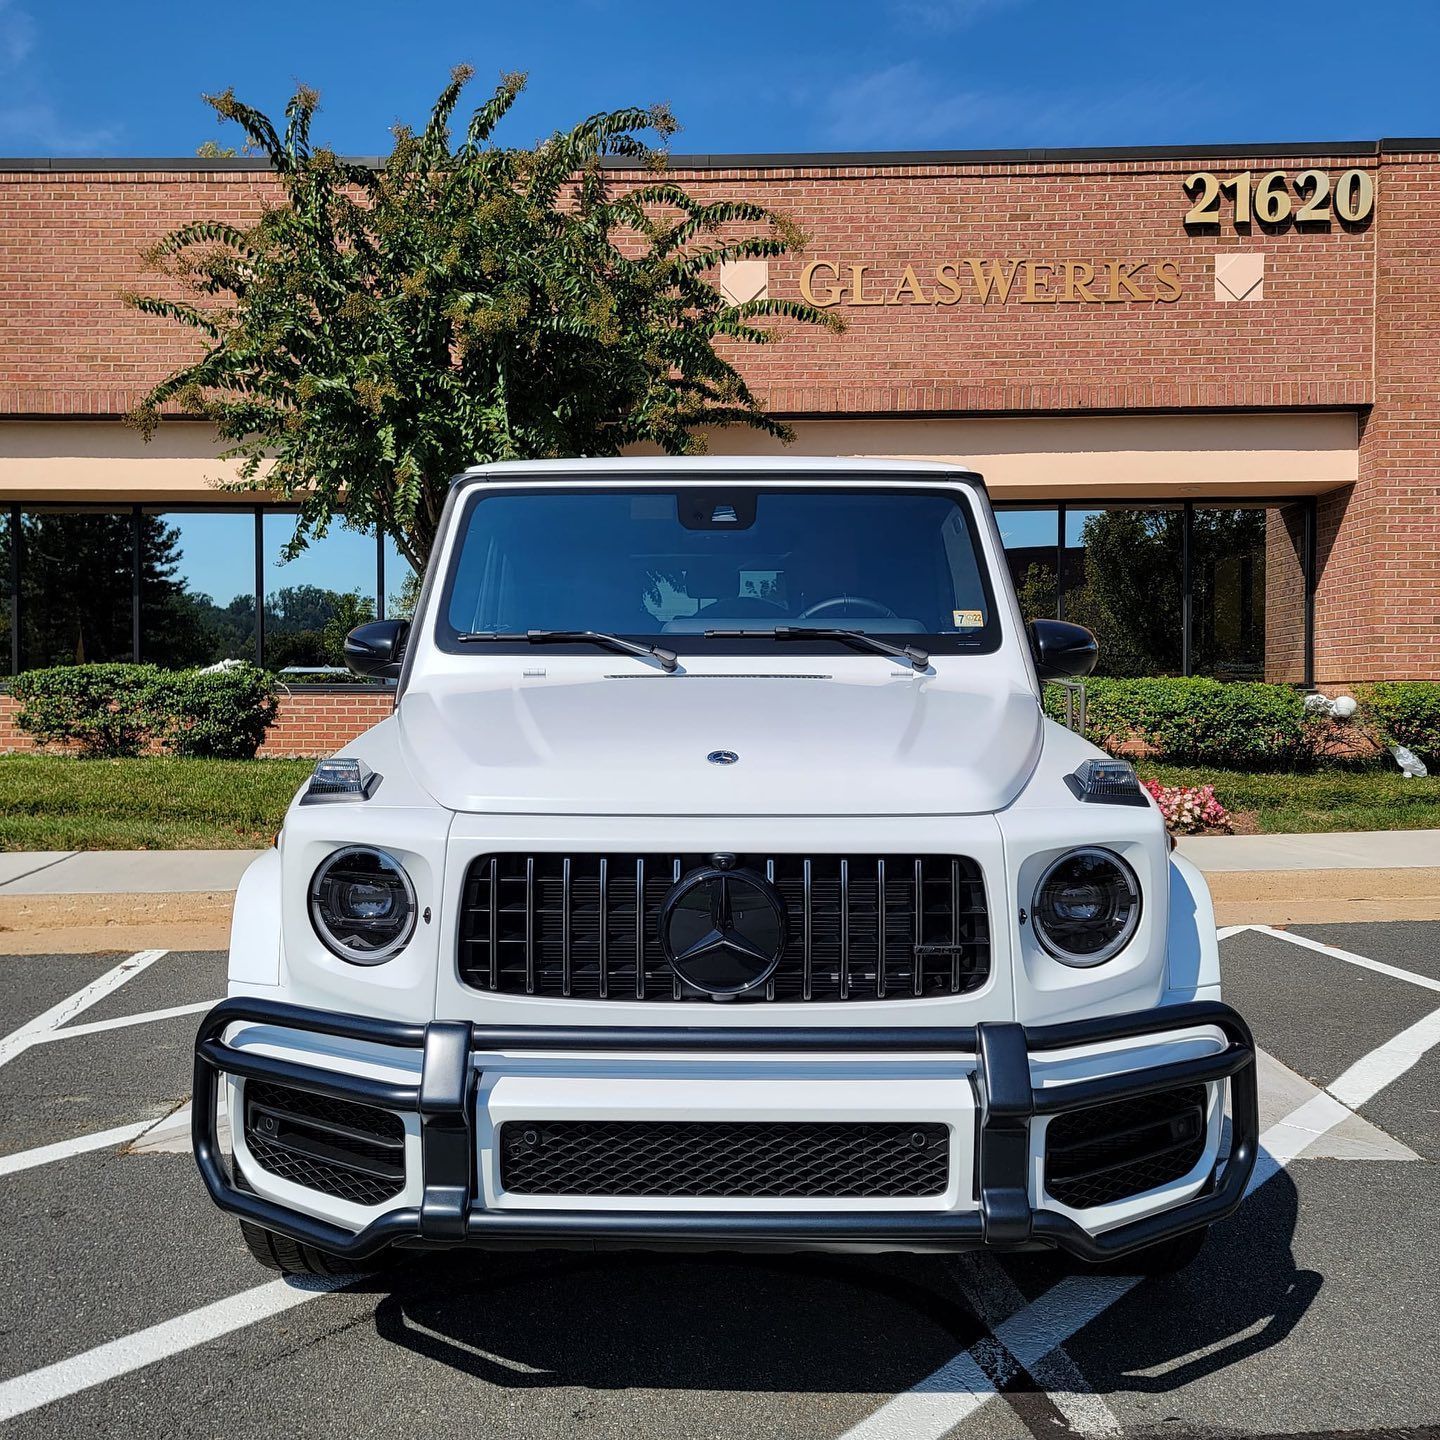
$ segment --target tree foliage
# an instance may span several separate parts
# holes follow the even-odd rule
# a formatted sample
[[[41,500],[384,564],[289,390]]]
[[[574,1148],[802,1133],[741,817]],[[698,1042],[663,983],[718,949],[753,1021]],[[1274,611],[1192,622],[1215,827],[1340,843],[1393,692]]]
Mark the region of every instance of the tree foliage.
[[[126,297],[140,311],[190,327],[206,338],[204,355],[154,386],[133,417],[148,434],[167,408],[213,420],[240,466],[241,486],[279,491],[301,505],[292,555],[343,513],[348,524],[389,532],[411,565],[424,568],[450,477],[472,463],[519,458],[609,455],[645,441],[672,455],[703,450],[702,427],[741,423],[786,438],[786,427],[767,416],[731,360],[739,344],[767,344],[778,337],[770,319],[838,327],[829,313],[789,300],[762,298],[732,306],[712,283],[715,268],[727,261],[778,256],[804,243],[785,218],[748,200],[698,200],[664,176],[664,141],[676,127],[667,110],[629,108],[596,115],[527,149],[498,145],[492,135],[522,89],[523,77],[507,77],[453,137],[452,122],[470,71],[457,69],[419,134],[398,126],[391,155],[376,169],[348,162],[310,141],[316,93],[297,89],[281,127],[228,92],[207,99],[272,165],[284,198],[247,227],[201,218],[174,231],[152,248],[151,263],[173,281],[166,294]],[[617,184],[603,162],[617,155],[651,172],[649,180]]]

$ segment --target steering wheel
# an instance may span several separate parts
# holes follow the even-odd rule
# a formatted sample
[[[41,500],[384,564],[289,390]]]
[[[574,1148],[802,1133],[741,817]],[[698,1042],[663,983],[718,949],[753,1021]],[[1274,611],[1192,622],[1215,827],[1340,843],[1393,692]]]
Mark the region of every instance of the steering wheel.
[[[805,620],[822,617],[834,611],[844,613],[857,608],[863,614],[892,619],[898,618],[896,612],[878,601],[868,597],[858,595],[842,594],[828,598],[808,607],[800,613],[798,619]]]

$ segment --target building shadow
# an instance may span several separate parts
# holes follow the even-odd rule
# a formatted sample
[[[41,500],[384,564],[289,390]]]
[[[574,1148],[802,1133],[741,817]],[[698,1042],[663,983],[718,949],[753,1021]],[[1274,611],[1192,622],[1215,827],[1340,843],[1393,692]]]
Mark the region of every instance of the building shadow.
[[[453,1253],[408,1261],[377,1308],[374,1321],[380,1338],[493,1385],[519,1389],[558,1387],[819,1393],[892,1394],[915,1386],[988,1334],[956,1280],[968,1257],[696,1255],[634,1252]],[[1283,1171],[1249,1199],[1241,1215],[1215,1230],[1195,1264],[1179,1275],[1145,1281],[1067,1344],[1082,1372],[1097,1390],[1161,1393],[1214,1373],[1283,1341],[1314,1301],[1322,1277],[1296,1267],[1291,1248],[1298,1206],[1294,1185]],[[1078,1267],[1054,1256],[1018,1256],[1005,1264],[1021,1293],[1032,1300]],[[1036,1387],[1024,1374],[1004,1377],[1007,1392]]]

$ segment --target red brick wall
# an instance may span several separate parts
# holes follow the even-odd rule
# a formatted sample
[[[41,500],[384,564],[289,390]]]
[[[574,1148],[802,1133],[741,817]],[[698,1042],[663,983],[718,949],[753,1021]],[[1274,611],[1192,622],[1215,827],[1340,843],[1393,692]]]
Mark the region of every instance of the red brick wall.
[[[394,699],[387,693],[313,693],[293,691],[281,696],[278,717],[269,731],[259,754],[268,757],[328,755],[392,712]],[[33,750],[32,739],[14,724],[16,702],[7,694],[0,694],[0,753]]]
[[[910,413],[915,411],[1356,405],[1371,399],[1375,231],[1266,232],[1186,234],[1181,183],[1196,161],[1151,161],[1051,165],[932,165],[861,169],[674,170],[673,177],[701,198],[752,197],[791,216],[810,237],[806,254],[772,262],[770,293],[795,298],[805,258],[870,264],[866,284],[891,292],[912,260],[930,292],[934,263],[966,257],[1148,261],[1174,260],[1185,294],[1175,303],[846,305],[847,334],[797,330],[780,346],[744,352],[746,372],[773,409],[806,413]],[[0,173],[0,413],[119,413],[166,369],[199,349],[188,332],[127,310],[117,297],[125,290],[153,288],[140,253],[168,230],[199,215],[245,221],[274,189],[263,173],[192,172]],[[1213,257],[1226,249],[1266,252],[1265,299],[1251,304],[1217,304],[1213,298]],[[1374,156],[1215,162],[1217,169],[1375,168]]]
[[[1440,172],[1440,154],[1387,158],[1380,179],[1376,224],[1379,252],[1376,277],[1374,406],[1362,425],[1359,481],[1353,490],[1321,498],[1321,560],[1316,609],[1316,680],[1440,679],[1440,245],[1436,238],[1436,179]]]

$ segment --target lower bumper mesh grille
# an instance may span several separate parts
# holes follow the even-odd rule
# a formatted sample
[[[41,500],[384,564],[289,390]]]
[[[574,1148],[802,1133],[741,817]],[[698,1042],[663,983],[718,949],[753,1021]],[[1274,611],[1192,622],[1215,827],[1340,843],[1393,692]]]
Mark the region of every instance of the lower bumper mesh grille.
[[[501,1183],[506,1190],[522,1194],[656,1197],[777,1198],[894,1198],[939,1195],[947,1187],[949,1167],[949,1127],[934,1123],[664,1122],[510,1121],[500,1129]]]
[[[1089,1208],[1137,1195],[1185,1176],[1200,1160],[1206,1144],[1206,1088],[1198,1085],[1065,1113],[1053,1119],[1046,1132],[1046,1189],[1057,1201],[1077,1209]]]
[[[262,1169],[282,1179],[365,1207],[394,1198],[404,1187],[404,1126],[399,1117],[387,1111],[252,1079],[245,1087],[245,1140],[251,1156]]]

